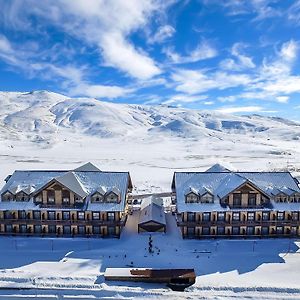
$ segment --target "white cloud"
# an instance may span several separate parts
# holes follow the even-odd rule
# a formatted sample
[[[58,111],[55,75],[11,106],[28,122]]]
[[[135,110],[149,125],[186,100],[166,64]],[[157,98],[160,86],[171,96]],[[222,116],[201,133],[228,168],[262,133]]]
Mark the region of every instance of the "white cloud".
[[[261,112],[263,111],[263,107],[259,106],[234,106],[230,107],[223,107],[219,109],[215,110],[218,112],[223,113],[242,113],[257,112]]]
[[[12,51],[10,43],[7,38],[3,35],[0,34],[0,52],[8,53]]]
[[[134,77],[141,79],[149,79],[152,77],[161,73],[160,69],[154,64],[152,59],[140,51],[135,49],[132,44],[128,43],[124,38],[124,37],[117,32],[102,36],[101,46],[103,50],[102,54],[107,66],[117,67],[118,69],[123,71]]]
[[[202,70],[195,70],[181,69],[172,74],[172,78],[176,85],[175,90],[189,94],[195,94],[204,92],[212,89],[216,89],[223,90],[228,88],[246,85],[250,82],[250,78],[244,74],[231,74],[223,72],[218,71],[214,73],[206,73]]]
[[[256,67],[254,63],[253,62],[252,58],[244,54],[243,53],[243,49],[247,47],[245,44],[241,43],[235,43],[232,47],[231,51],[231,55],[235,58],[231,58],[225,59],[220,62],[220,67],[225,70],[238,71],[240,71],[246,69],[252,69]]]
[[[209,97],[206,95],[192,95],[194,96],[183,94],[178,94],[173,96],[172,96],[167,100],[162,103],[165,104],[170,104],[187,103],[193,103],[202,101],[207,99]]]
[[[232,16],[236,16],[250,14],[255,14],[253,21],[258,21],[269,18],[281,16],[283,14],[280,10],[273,7],[272,4],[278,0],[244,0],[246,1],[240,0],[241,1],[233,0],[201,0],[208,5],[213,4],[217,4],[222,6],[227,11],[228,15]]]
[[[280,54],[283,59],[289,61],[293,61],[297,58],[298,48],[298,43],[293,40],[290,40],[290,41],[283,44],[281,48]]]
[[[279,103],[287,103],[289,101],[289,97],[287,96],[277,96],[276,99]]]
[[[103,85],[91,85],[85,84],[83,83],[70,90],[70,94],[76,96],[82,96],[82,95],[95,98],[105,98],[112,99],[124,96],[132,92],[133,90],[134,89],[129,89],[117,86]]]
[[[159,27],[157,31],[153,36],[148,38],[148,42],[151,43],[160,43],[172,37],[176,31],[175,28],[170,25],[166,25]]]
[[[300,0],[297,0],[290,6],[287,12],[288,20],[289,20],[298,25],[300,25]]]
[[[190,51],[188,56],[183,56],[177,53],[171,48],[167,48],[165,49],[165,53],[172,63],[178,64],[189,63],[197,62],[198,61],[207,59],[212,58],[218,55],[218,53],[216,49],[206,41],[202,41],[202,42],[198,44],[196,48],[191,51]]]
[[[51,25],[54,25],[62,29],[66,33],[83,41],[92,47],[96,48],[101,56],[105,64],[115,68],[133,77],[140,79],[148,79],[162,72],[156,62],[146,53],[140,49],[136,48],[129,38],[132,33],[139,31],[146,27],[151,18],[157,14],[162,14],[167,6],[172,2],[171,0],[162,2],[154,0],[147,0],[143,1],[137,0],[126,1],[120,0],[111,1],[85,0],[78,0],[74,1],[64,0],[59,0],[55,1],[47,0],[37,2],[33,0],[21,1],[12,0],[9,5],[5,5],[5,11],[1,13],[5,16],[7,22],[11,22],[12,26],[17,26],[26,22],[30,24],[31,14],[39,18],[39,27]],[[32,26],[32,31],[37,29]],[[19,20],[17,23],[13,20]],[[31,6],[30,10],[26,9]],[[24,29],[28,30],[28,26]],[[22,30],[22,26],[18,29]]]
[[[206,101],[202,103],[205,105],[212,105],[216,102],[212,101]]]

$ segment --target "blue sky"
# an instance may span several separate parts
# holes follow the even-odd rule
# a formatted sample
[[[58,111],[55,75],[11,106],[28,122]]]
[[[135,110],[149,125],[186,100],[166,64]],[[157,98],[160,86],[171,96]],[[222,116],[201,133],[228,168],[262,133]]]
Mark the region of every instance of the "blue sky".
[[[0,0],[0,90],[11,91],[49,90],[75,97],[93,97],[107,101],[129,103],[162,104],[233,113],[248,114],[255,113],[281,116],[300,121],[300,0],[291,1],[261,0],[200,0],[196,1],[118,0],[103,1],[99,0],[42,0]]]

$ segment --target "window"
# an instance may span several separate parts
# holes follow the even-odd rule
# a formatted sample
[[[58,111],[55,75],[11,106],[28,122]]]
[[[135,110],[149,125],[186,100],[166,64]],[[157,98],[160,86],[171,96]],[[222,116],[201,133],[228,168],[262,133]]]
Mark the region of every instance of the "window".
[[[224,221],[225,219],[225,213],[221,212],[222,213],[218,213],[218,221]]]
[[[67,190],[63,190],[62,193],[62,203],[65,205],[69,205],[70,203],[70,192]]]
[[[84,235],[85,233],[85,226],[78,226],[78,234]]]
[[[48,228],[48,233],[53,234],[57,233],[56,232],[56,226],[54,225],[49,225]]]
[[[83,204],[83,198],[80,197],[76,195],[75,194],[74,199],[75,203],[78,204]]]
[[[287,202],[288,198],[286,195],[282,194],[281,195],[277,195],[276,197],[276,201],[279,202]]]
[[[84,220],[85,218],[85,213],[83,212],[78,212],[78,218],[77,216],[78,220]]]
[[[210,228],[208,227],[203,227],[202,230],[202,235],[209,235],[210,233]]]
[[[13,213],[12,215],[11,211],[5,211],[4,214],[4,219],[12,219],[13,217]]]
[[[38,195],[34,197],[34,202],[37,203],[42,203],[42,196],[43,195],[39,194]]]
[[[291,234],[293,235],[297,235],[297,227],[296,226],[292,226],[291,229]]]
[[[204,213],[202,214],[203,218],[203,221],[210,221],[210,213]]]
[[[232,234],[235,235],[239,235],[240,231],[240,228],[235,226],[236,227],[232,227]]]
[[[220,235],[224,235],[225,233],[225,227],[217,227],[217,234]]]
[[[108,202],[118,202],[118,197],[115,193],[111,192],[106,196],[107,203]]]
[[[93,212],[92,215],[93,220],[99,220],[100,219],[100,215],[99,212]]]
[[[71,227],[69,226],[63,226],[63,234],[69,235],[70,233],[71,235]]]
[[[55,195],[54,191],[47,191],[47,200],[48,204],[54,204],[55,202]]]
[[[292,215],[292,220],[293,220],[297,221],[298,219],[298,212],[293,212]]]
[[[198,195],[196,195],[196,194],[192,192],[186,195],[186,202],[189,203],[194,203],[198,202]]]
[[[42,231],[41,225],[34,225],[34,233],[41,233]]]
[[[233,221],[239,221],[240,219],[240,213],[238,212],[233,212]]]
[[[68,198],[63,198],[62,201],[63,205],[69,205],[70,203],[70,199]]]
[[[268,221],[270,219],[270,215],[269,212],[263,212],[263,219],[264,221]]]
[[[98,226],[93,226],[93,234],[100,234],[100,227]]]
[[[26,219],[26,211],[19,211],[18,214],[18,218],[21,219]]]
[[[55,220],[55,212],[53,211],[48,211],[48,220]]]
[[[112,236],[116,234],[116,232],[115,227],[108,227],[108,235]]]
[[[281,226],[277,226],[276,229],[277,234],[283,234],[283,227]]]
[[[233,196],[233,206],[237,206],[237,207],[241,206],[241,194],[239,193],[234,193]]]
[[[189,237],[193,237],[195,234],[195,228],[193,227],[188,227],[187,230],[187,234]]]
[[[5,232],[8,233],[12,233],[13,231],[12,225],[8,224],[9,225],[5,225]]]
[[[103,195],[99,193],[95,193],[92,197],[92,202],[103,202],[104,198],[104,196]]]
[[[16,201],[28,201],[29,199],[28,195],[27,195],[23,192],[19,192],[16,196]]]
[[[38,220],[42,219],[41,218],[41,212],[39,211],[33,211],[33,219]]]
[[[188,212],[187,215],[187,220],[190,222],[195,222],[195,213]]]
[[[20,224],[19,231],[20,229],[20,233],[26,233],[27,231],[27,225],[26,224],[22,224],[21,226]]]
[[[248,228],[247,226],[247,235],[254,235],[254,227],[253,226],[249,226]]]
[[[255,219],[255,213],[253,212],[248,212],[247,219],[249,221],[254,221]]]
[[[277,220],[284,220],[284,212],[277,212]]]
[[[13,200],[13,195],[9,192],[8,191],[6,192],[3,194],[2,193],[1,199],[2,197],[2,201],[9,201]]]
[[[204,194],[201,198],[201,202],[204,203],[212,203],[213,201],[213,196],[211,194],[208,193]]]
[[[107,215],[107,220],[110,221],[114,221],[115,217],[115,216],[114,212],[108,212]]]
[[[70,212],[68,211],[64,211],[63,214],[63,220],[70,220]]]
[[[269,228],[265,226],[263,227],[262,228],[262,235],[268,235],[269,233]]]
[[[256,194],[253,193],[249,193],[248,196],[248,206],[256,206]]]

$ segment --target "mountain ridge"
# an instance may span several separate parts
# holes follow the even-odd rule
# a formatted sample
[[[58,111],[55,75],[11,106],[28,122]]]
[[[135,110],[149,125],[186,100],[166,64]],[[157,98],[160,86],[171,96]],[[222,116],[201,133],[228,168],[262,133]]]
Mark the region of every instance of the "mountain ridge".
[[[210,111],[196,110],[159,105],[154,106],[135,104],[121,104],[102,101],[91,98],[71,98],[57,93],[46,91],[35,91],[31,92],[0,92],[0,138],[8,140],[12,139],[21,139],[33,142],[46,142],[51,145],[59,140],[65,140],[64,136],[91,136],[99,139],[108,138],[118,138],[123,139],[134,135],[138,140],[144,137],[158,138],[162,136],[183,139],[195,139],[200,140],[204,137],[211,137],[224,138],[228,135],[234,136],[247,135],[262,137],[267,139],[300,140],[300,123],[277,117],[267,117],[255,114],[239,116]]]

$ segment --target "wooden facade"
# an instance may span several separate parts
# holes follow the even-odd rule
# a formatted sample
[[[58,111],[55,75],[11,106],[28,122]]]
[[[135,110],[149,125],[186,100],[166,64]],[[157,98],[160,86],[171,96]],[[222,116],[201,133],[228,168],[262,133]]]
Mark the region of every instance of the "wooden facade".
[[[115,209],[110,211],[106,209],[106,204],[120,204],[121,200],[121,196],[115,191],[108,190],[103,196],[100,203],[90,195],[77,193],[54,179],[50,181],[41,188],[29,196],[18,193],[14,194],[8,191],[4,191],[1,196],[1,200],[2,204],[0,212],[0,235],[46,236],[69,237],[119,237],[126,220],[125,212],[127,203],[127,192],[131,192],[131,181],[128,173],[128,184],[124,204],[120,205],[120,210]]]
[[[246,183],[236,189],[220,200],[220,210],[205,210],[205,203],[201,206],[201,211],[186,211],[177,214],[177,224],[180,228],[184,238],[235,238],[240,237],[244,238],[271,237],[300,237],[300,209],[292,210],[290,206],[286,206],[287,209],[278,210],[271,205],[271,200],[265,193],[251,184]],[[289,197],[285,195],[284,199],[280,195],[273,198],[272,201],[291,203],[300,202],[300,194],[294,194]],[[186,203],[190,203],[190,194],[186,194]]]

